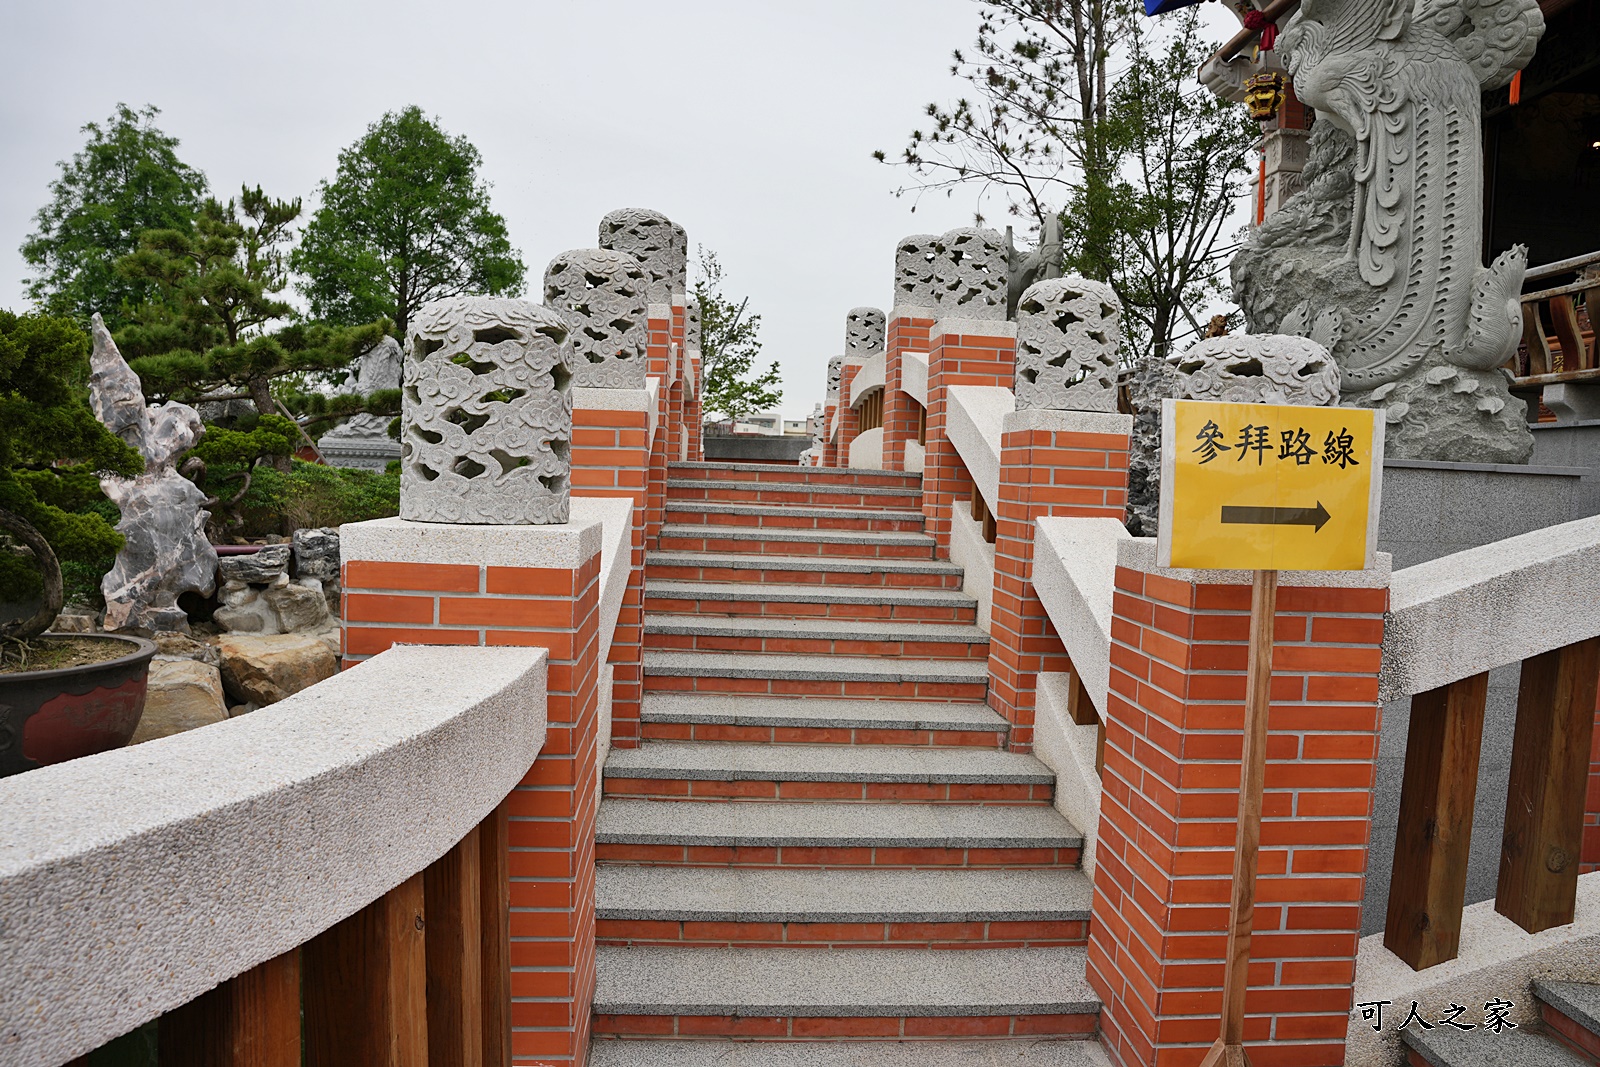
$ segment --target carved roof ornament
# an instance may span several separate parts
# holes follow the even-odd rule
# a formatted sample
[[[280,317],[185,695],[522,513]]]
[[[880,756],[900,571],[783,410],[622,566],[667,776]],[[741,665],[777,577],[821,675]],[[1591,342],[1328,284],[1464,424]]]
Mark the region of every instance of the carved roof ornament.
[[[1281,332],[1311,337],[1329,348],[1340,370],[1344,403],[1388,409],[1387,453],[1400,458],[1524,462],[1533,451],[1522,402],[1510,396],[1502,367],[1521,338],[1520,292],[1527,249],[1515,246],[1486,267],[1480,265],[1483,175],[1480,136],[1480,93],[1506,84],[1531,58],[1544,26],[1536,0],[1305,0],[1277,40],[1298,97],[1318,111],[1300,191],[1255,229],[1233,262],[1234,289],[1253,333]]]

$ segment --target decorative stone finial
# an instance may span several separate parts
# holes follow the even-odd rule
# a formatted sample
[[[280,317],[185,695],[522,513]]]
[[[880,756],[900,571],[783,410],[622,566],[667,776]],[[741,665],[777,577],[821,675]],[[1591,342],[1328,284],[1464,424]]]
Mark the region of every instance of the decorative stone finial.
[[[1178,359],[1176,369],[1177,396],[1184,399],[1314,406],[1338,406],[1340,393],[1340,370],[1326,348],[1310,339],[1292,335],[1260,334],[1252,335],[1230,335],[1200,340]]]
[[[461,297],[428,303],[413,318],[408,337],[403,390],[401,518],[418,521],[509,525],[566,523],[569,511],[572,386],[576,363],[568,323],[558,312],[517,298]]]
[[[1030,409],[1115,411],[1120,335],[1120,303],[1110,286],[1077,275],[1034,283],[1022,295],[1018,303],[1015,387],[1017,410]]]
[[[648,315],[647,278],[643,266],[629,253],[600,249],[581,249],[561,253],[550,262],[544,277],[544,304],[560,313],[570,326],[572,345],[576,359],[573,385],[598,388],[644,388],[647,374]]]
[[[661,213],[650,209],[624,208],[608,213],[599,224],[599,245],[603,249],[625,252],[636,258],[645,270],[648,280],[646,291],[647,303],[671,304],[674,295],[686,292],[687,233]]]
[[[848,312],[846,326],[846,353],[852,355],[868,355],[885,351],[886,318],[882,309],[871,307],[857,307]]]
[[[702,342],[702,318],[700,302],[690,293],[686,298],[685,309],[685,344],[688,349],[700,350]]]
[[[969,227],[950,230],[941,236],[916,235],[903,239],[897,248],[896,263],[895,306],[908,305],[934,307],[941,316],[966,318],[1004,320],[1009,273],[1008,252],[1003,235],[994,230]]]
[[[829,360],[827,367],[827,397],[836,398],[840,397],[844,356],[836,356]]]

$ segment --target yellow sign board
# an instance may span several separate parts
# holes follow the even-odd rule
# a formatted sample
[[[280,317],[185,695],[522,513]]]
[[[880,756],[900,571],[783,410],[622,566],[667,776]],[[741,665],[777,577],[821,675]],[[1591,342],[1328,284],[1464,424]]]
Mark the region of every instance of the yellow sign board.
[[[1161,565],[1184,568],[1271,570],[1357,570],[1370,566],[1375,552],[1383,451],[1383,420],[1371,409],[1168,400],[1163,401],[1162,458],[1158,552]]]

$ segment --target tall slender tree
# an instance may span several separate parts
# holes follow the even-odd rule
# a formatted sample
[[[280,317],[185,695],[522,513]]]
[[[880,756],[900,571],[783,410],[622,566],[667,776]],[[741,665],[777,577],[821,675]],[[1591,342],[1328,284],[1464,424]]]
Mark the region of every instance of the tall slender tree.
[[[20,246],[23,257],[36,274],[27,281],[27,294],[47,311],[86,322],[97,311],[113,329],[123,324],[134,308],[151,300],[158,288],[153,280],[120,274],[113,266],[118,259],[135,251],[143,231],[188,227],[200,207],[207,183],[203,175],[177,158],[178,141],[155,126],[158,109],[151,105],[136,111],[120,102],[106,123],[89,123],[81,129],[90,136],[84,148],[61,165],[61,174],[51,185],[51,199],[35,216],[36,231]]]
[[[415,311],[430,300],[465,294],[515,294],[522,290],[526,273],[517,251],[510,246],[504,219],[489,207],[489,184],[478,176],[482,155],[465,137],[452,137],[414,105],[373,123],[361,139],[340,153],[336,178],[320,185],[320,204],[290,262],[306,279],[301,287],[316,317],[348,325],[388,317],[402,338]]]
[[[764,373],[754,364],[762,346],[759,337],[761,315],[748,313],[748,296],[737,301],[723,294],[723,270],[714,251],[699,248],[699,271],[692,288],[701,316],[702,413],[709,419],[715,415],[730,423],[752,413],[770,409],[781,401],[780,369],[774,361]]]

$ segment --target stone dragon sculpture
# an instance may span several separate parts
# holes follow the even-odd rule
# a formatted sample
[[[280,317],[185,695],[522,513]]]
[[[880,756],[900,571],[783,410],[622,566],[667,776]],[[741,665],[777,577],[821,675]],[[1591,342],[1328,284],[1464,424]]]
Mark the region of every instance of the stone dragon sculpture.
[[[1233,264],[1234,289],[1253,331],[1301,334],[1328,346],[1340,368],[1345,403],[1385,408],[1391,457],[1525,462],[1532,449],[1522,402],[1510,396],[1502,366],[1521,338],[1520,293],[1527,251],[1519,245],[1482,267],[1480,92],[1502,86],[1531,59],[1544,26],[1536,0],[1305,0],[1278,40],[1298,96],[1318,110],[1301,191],[1252,233]]]

